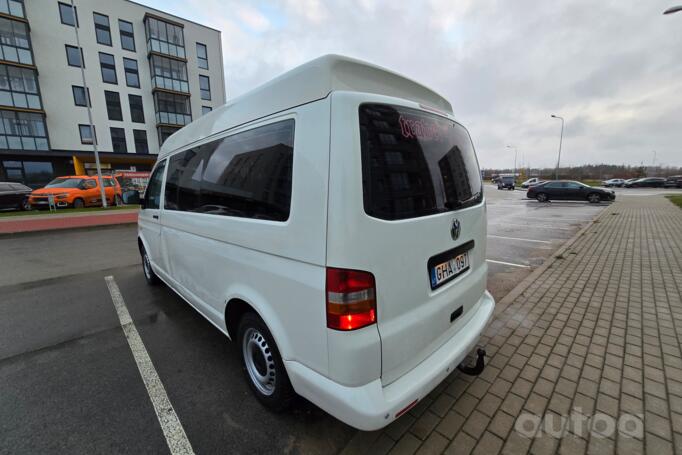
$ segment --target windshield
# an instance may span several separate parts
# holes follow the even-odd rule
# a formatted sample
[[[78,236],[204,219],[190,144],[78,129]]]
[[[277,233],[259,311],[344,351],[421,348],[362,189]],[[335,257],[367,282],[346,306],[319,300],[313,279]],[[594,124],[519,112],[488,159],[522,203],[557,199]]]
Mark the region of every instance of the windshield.
[[[45,188],[78,188],[81,183],[84,179],[74,178],[56,178],[46,185]]]
[[[379,104],[362,104],[359,111],[361,142],[364,208],[368,215],[387,220],[397,220],[419,217],[453,210],[477,203],[482,200],[482,186],[480,173],[472,142],[466,129],[451,120],[419,110],[398,106]]]

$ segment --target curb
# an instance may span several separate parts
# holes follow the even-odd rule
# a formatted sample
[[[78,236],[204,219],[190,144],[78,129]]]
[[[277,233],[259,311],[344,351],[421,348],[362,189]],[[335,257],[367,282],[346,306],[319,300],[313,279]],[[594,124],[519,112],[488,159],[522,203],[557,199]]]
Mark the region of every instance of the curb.
[[[124,226],[132,226],[138,224],[137,220],[133,221],[127,221],[116,223],[95,224],[87,226],[81,226],[69,227],[69,226],[27,231],[5,232],[0,232],[0,239],[14,237],[26,237],[44,234],[49,234],[61,231],[78,232],[89,231],[94,229],[98,229],[114,228]]]

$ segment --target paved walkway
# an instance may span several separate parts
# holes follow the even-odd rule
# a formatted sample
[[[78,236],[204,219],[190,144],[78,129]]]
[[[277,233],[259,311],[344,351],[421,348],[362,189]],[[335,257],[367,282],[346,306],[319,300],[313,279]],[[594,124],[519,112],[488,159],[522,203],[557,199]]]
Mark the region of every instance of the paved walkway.
[[[125,210],[99,211],[90,213],[82,212],[65,214],[25,215],[21,216],[0,218],[0,234],[7,234],[40,231],[75,228],[120,224],[137,223],[138,211],[137,209]]]
[[[528,453],[669,454],[682,452],[682,211],[662,197],[624,198],[605,209],[597,220],[530,277],[526,288],[503,299],[482,340],[489,355],[487,369],[476,379],[455,373],[411,411],[382,431],[357,434],[343,452],[348,453],[475,453],[488,455]]]

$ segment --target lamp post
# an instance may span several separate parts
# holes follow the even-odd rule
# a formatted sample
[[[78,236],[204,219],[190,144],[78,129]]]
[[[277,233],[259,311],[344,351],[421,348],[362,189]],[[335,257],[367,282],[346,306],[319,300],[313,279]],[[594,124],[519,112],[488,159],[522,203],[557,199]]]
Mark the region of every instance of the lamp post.
[[[678,6],[670,7],[663,12],[664,15],[667,15],[682,11],[682,5]]]
[[[85,94],[87,111],[91,134],[92,138],[92,142],[95,159],[97,173],[100,189],[102,203],[102,207],[107,209],[107,202],[104,187],[104,183],[102,175],[101,168],[97,146],[95,130],[93,123],[88,88],[85,75],[84,68],[83,54],[80,45],[78,29],[78,22],[76,18],[76,11],[73,0],[71,0],[72,13],[74,16],[74,27],[77,47],[80,54],[80,66],[83,88]]]
[[[516,182],[516,175],[517,157],[517,148],[516,146],[512,146],[508,145],[505,147],[511,149],[513,148],[515,152],[514,165],[513,176],[514,174],[514,182]]]
[[[552,114],[551,116],[552,118],[556,118],[561,120],[561,128],[560,139],[558,157],[556,169],[555,174],[555,179],[558,180],[559,178],[559,172],[561,153],[562,144],[564,127],[564,119],[563,117]]]

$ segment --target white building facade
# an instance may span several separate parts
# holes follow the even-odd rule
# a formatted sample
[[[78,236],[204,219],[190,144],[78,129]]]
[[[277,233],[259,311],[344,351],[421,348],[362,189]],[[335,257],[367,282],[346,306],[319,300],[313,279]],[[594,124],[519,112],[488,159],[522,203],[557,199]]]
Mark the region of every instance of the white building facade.
[[[55,176],[94,173],[93,137],[97,143],[104,172],[149,171],[163,141],[180,128],[226,101],[220,31],[126,0],[74,0],[74,11],[69,0],[0,0],[0,181],[17,181],[39,188]],[[89,97],[95,130],[89,126],[86,104]],[[80,64],[84,66],[89,96],[83,89]],[[81,50],[77,48],[75,27],[78,27]]]

